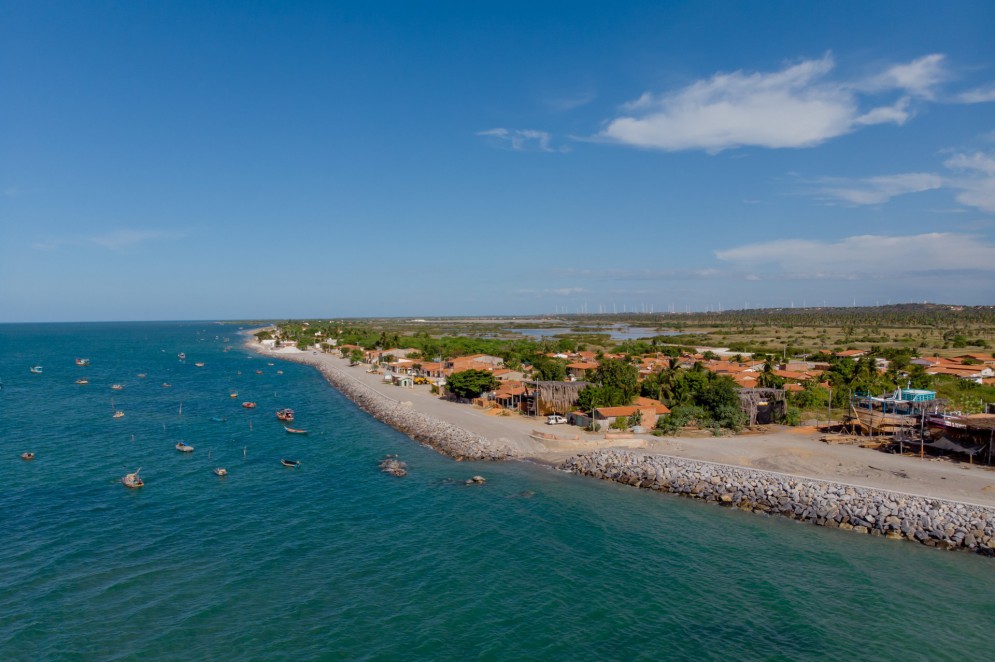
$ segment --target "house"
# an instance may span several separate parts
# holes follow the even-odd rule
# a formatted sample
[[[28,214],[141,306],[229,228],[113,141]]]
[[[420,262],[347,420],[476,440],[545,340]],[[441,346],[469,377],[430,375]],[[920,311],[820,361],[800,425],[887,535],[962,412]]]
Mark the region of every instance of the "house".
[[[656,405],[642,406],[636,405],[613,407],[595,408],[593,414],[594,422],[601,426],[602,430],[609,428],[615,421],[621,418],[630,418],[638,412],[642,414],[639,425],[648,428],[655,427],[658,418],[670,413],[669,408],[661,404]]]
[[[868,354],[867,350],[853,349],[843,350],[834,354],[835,357],[840,358],[849,358],[855,360]]]
[[[995,366],[985,365],[939,365],[924,369],[928,375],[948,375],[975,382],[981,384],[985,378],[995,377]]]
[[[490,396],[491,399],[504,409],[510,409],[521,410],[526,392],[524,384],[520,381],[508,381],[500,385]]]
[[[590,372],[592,372],[598,368],[599,364],[595,362],[577,362],[573,363],[567,364],[566,369],[569,376],[575,380],[582,380],[586,378]]]
[[[995,365],[995,357],[990,354],[965,354],[953,358],[963,362],[966,360],[974,361],[980,364],[989,365]]]
[[[493,369],[492,374],[500,381],[516,381],[520,382],[524,379],[524,375],[521,371],[516,371],[506,368]]]

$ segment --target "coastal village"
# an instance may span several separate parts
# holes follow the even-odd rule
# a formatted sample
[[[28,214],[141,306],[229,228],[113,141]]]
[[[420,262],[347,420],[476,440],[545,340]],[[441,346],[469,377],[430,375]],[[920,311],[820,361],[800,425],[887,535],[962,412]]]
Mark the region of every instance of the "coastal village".
[[[828,431],[878,437],[877,444],[887,437],[899,442],[919,441],[919,452],[959,453],[970,460],[992,464],[995,406],[983,400],[950,402],[921,387],[935,377],[981,387],[995,386],[995,355],[973,350],[950,356],[906,356],[899,365],[868,350],[855,348],[826,350],[779,360],[715,348],[687,348],[658,347],[656,351],[635,354],[586,349],[545,352],[533,362],[507,361],[498,355],[476,353],[447,357],[425,357],[419,348],[398,346],[372,347],[342,342],[319,329],[283,339],[279,330],[260,341],[273,351],[302,350],[336,354],[362,370],[380,376],[382,384],[404,389],[429,389],[441,398],[478,408],[494,416],[516,415],[552,425],[574,426],[580,432],[617,441],[639,434],[730,434],[767,425],[804,425]],[[702,407],[679,407],[674,385],[684,373],[695,373],[716,386],[732,386],[723,393],[739,411],[725,417],[701,415]],[[846,365],[898,384],[894,393],[869,393],[856,387],[844,394],[837,378]],[[635,379],[628,395],[605,402],[595,397],[584,398],[585,390],[596,394],[607,374],[627,369]],[[540,359],[560,365],[562,377],[554,380],[540,373]],[[453,382],[468,375],[481,378],[477,390],[454,389]],[[561,433],[536,431],[535,435],[555,440]]]
[[[297,323],[257,330],[251,346],[263,354],[315,366],[333,386],[366,412],[417,441],[459,461],[529,459],[575,474],[688,497],[763,515],[778,515],[822,526],[995,556],[995,481],[990,472],[995,413],[949,411],[950,401],[922,385],[965,385],[966,392],[987,394],[995,357],[975,351],[923,357],[847,348],[779,361],[701,346],[688,351],[665,345],[640,353],[581,349],[534,352],[542,344],[518,343],[520,352],[447,351],[447,356],[427,357],[422,349],[435,341],[423,336],[407,348],[404,335],[366,333],[369,343],[341,342],[321,324]],[[799,406],[814,392],[838,393],[847,374],[851,384],[885,384],[896,377],[909,383],[892,394],[844,393],[841,407],[830,394],[825,419],[797,420]],[[406,475],[409,468],[396,456],[385,458],[380,470]],[[469,349],[476,343],[454,336],[453,344]],[[973,407],[991,409],[981,397]]]

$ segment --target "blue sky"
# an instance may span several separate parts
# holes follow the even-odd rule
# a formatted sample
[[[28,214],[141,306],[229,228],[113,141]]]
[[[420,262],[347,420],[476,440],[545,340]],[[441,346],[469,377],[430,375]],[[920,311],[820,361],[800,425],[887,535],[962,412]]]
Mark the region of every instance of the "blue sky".
[[[859,2],[439,3],[213,2],[7,2],[0,4],[0,322],[23,321],[515,314],[635,309],[673,310],[919,301],[995,304],[995,2]]]

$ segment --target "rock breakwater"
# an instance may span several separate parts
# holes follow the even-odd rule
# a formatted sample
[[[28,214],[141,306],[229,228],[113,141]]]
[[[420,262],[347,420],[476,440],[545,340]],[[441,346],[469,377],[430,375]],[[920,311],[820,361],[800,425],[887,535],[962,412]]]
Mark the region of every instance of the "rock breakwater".
[[[964,549],[995,557],[995,509],[981,506],[797,477],[776,473],[659,455],[650,455],[621,450],[605,449],[569,458],[558,467],[563,470],[643,488],[683,495],[752,512],[783,516],[816,524],[895,539],[904,539],[943,549]]]

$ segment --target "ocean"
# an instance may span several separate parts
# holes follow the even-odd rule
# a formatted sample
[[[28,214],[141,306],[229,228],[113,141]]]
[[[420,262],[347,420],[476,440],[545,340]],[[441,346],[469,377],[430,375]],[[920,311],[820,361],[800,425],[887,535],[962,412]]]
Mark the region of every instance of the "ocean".
[[[0,660],[243,659],[725,660],[986,659],[991,653],[995,615],[995,560],[748,514],[681,498],[569,475],[529,463],[457,463],[421,446],[357,409],[310,367],[259,357],[242,348],[237,325],[206,322],[0,325]],[[379,472],[377,462],[390,452],[407,462],[410,474],[400,479]],[[307,436],[288,435],[273,412],[291,406]],[[146,486],[129,491],[119,479],[139,467]],[[476,473],[488,478],[485,485],[464,485]],[[175,451],[178,440],[196,447],[192,454]],[[300,460],[299,469],[282,467],[280,458]],[[222,465],[230,474],[220,479],[211,470]],[[28,450],[37,455],[30,463],[18,456]],[[75,357],[90,358],[90,366],[76,366]]]

